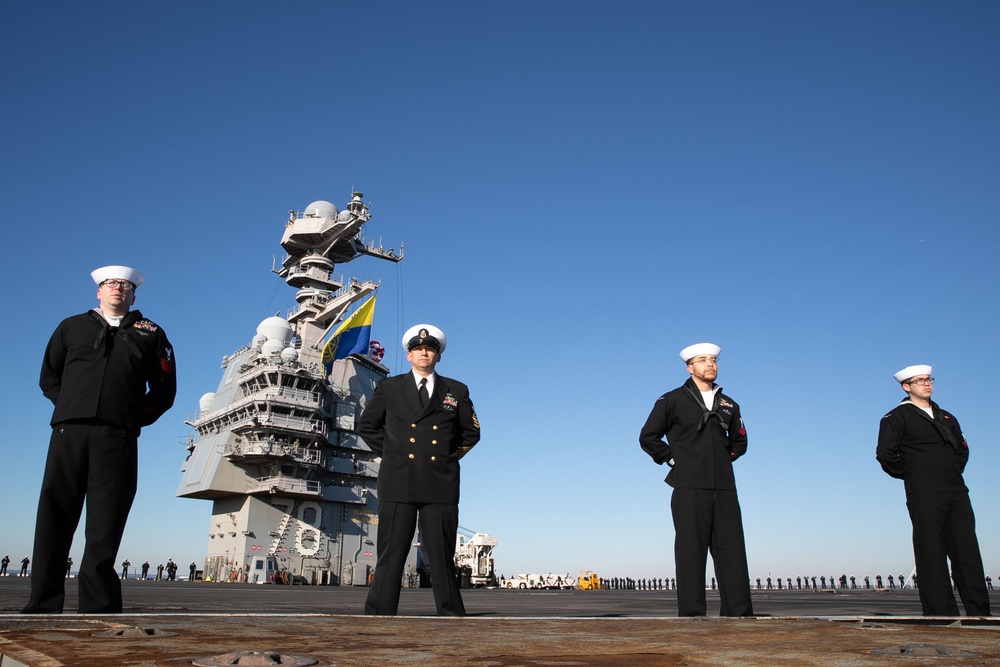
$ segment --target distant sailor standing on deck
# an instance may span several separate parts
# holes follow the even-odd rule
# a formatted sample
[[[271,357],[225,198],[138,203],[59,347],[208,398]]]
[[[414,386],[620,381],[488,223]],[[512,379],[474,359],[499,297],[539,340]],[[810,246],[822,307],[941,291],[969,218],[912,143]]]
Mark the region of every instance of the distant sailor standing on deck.
[[[753,616],[743,528],[732,462],[744,454],[747,448],[747,437],[738,405],[715,384],[720,347],[707,342],[687,347],[679,353],[691,377],[682,386],[663,395],[656,402],[638,438],[642,448],[658,464],[666,463],[671,468],[665,480],[672,487],[671,508],[675,531],[674,546],[679,616],[705,616],[707,611],[705,585],[707,554],[711,550],[720,591],[722,616]]]
[[[446,338],[441,330],[429,324],[421,324],[410,328],[401,339],[412,372],[385,379],[378,383],[360,418],[357,432],[381,461],[378,477],[378,554],[374,576],[365,606],[365,614],[393,615],[397,613],[403,571],[418,520],[422,545],[428,557],[437,615],[464,616],[465,610],[456,576],[454,557],[457,536],[460,477],[459,461],[480,439],[480,426],[466,384],[435,374],[435,367],[446,347]]]
[[[881,418],[877,444],[876,457],[884,471],[892,477],[904,480],[907,508],[912,522],[912,537],[920,601],[924,616],[959,616],[959,611],[952,589],[951,578],[956,585],[968,616],[990,616],[990,603],[984,577],[984,567],[975,531],[975,519],[968,491],[962,475],[969,458],[968,444],[955,417],[931,400],[933,389],[932,366],[914,365],[903,369],[892,376],[906,394],[902,402]],[[952,564],[949,578],[948,560]]]
[[[72,540],[86,499],[85,551],[78,572],[80,613],[122,613],[121,585],[116,570],[116,557],[136,489],[137,477],[137,441],[141,427],[150,425],[172,406],[176,390],[174,351],[162,329],[137,311],[129,311],[144,277],[136,270],[123,266],[107,266],[93,271],[99,306],[87,312],[67,318],[58,325],[45,350],[39,386],[55,406],[51,421],[52,431],[38,505],[33,554],[35,563],[31,579],[31,595],[23,613],[61,613],[65,602],[64,573]]]

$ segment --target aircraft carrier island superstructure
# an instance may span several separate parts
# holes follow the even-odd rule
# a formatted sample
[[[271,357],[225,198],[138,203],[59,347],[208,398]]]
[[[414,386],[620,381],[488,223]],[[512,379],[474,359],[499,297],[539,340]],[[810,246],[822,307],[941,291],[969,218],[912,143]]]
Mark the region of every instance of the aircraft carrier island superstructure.
[[[404,251],[384,250],[364,240],[361,231],[371,214],[356,191],[344,211],[325,201],[312,202],[302,213],[291,211],[280,243],[287,254],[276,273],[297,290],[296,305],[285,318],[275,316],[262,320],[250,342],[222,359],[223,376],[216,391],[201,396],[198,417],[187,422],[197,433],[190,437],[177,496],[212,501],[213,505],[203,577],[216,581],[302,581],[315,584],[363,585],[375,565],[377,460],[355,431],[356,422],[376,383],[389,374],[375,342],[369,354],[354,354],[325,368],[321,354],[325,340],[352,305],[377,290],[378,282],[345,279],[333,271],[336,266],[366,255],[398,263]],[[417,569],[415,549],[408,570]]]

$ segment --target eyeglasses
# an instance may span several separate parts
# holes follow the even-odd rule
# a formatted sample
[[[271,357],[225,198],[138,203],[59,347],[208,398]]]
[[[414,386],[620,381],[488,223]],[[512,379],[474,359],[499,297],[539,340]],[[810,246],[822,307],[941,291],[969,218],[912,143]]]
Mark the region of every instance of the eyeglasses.
[[[122,280],[105,280],[100,285],[113,289],[117,288],[124,292],[132,292],[136,287],[130,282]]]
[[[904,384],[931,385],[934,384],[936,378],[930,377],[926,378],[912,379],[905,382]]]

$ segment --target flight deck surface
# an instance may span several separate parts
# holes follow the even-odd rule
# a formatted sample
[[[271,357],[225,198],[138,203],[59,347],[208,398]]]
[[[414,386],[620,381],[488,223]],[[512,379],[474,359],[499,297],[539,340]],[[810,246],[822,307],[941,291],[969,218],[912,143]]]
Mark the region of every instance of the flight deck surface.
[[[28,595],[28,578],[0,578],[0,667],[158,667],[236,665],[394,666],[468,665],[476,667],[544,666],[805,665],[1000,665],[1000,618],[922,618],[916,590],[753,590],[756,618],[728,619],[718,618],[718,593],[709,590],[709,618],[677,618],[674,591],[614,591],[464,590],[467,618],[436,618],[430,589],[403,589],[398,617],[360,616],[367,589],[360,587],[288,586],[128,580],[124,583],[125,613],[118,615],[78,615],[33,616],[17,614]],[[67,581],[67,610],[76,604],[76,581]],[[1000,605],[1000,596],[992,597],[993,607]]]

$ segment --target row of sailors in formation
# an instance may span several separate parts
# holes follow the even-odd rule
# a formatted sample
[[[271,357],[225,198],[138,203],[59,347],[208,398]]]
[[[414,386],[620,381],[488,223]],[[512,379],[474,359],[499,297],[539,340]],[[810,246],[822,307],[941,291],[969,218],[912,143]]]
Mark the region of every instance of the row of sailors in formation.
[[[833,577],[819,576],[796,577],[794,583],[791,577],[774,579],[767,577],[763,580],[758,576],[755,582],[751,582],[751,588],[755,587],[759,590],[781,590],[786,588],[790,590],[815,590],[872,588],[872,579],[866,575],[860,583],[855,576],[842,575],[837,580]],[[646,578],[636,579],[614,577],[600,580],[602,588],[613,590],[676,590],[675,578]],[[891,574],[883,578],[880,574],[874,576],[874,588],[879,589],[895,589],[897,585],[896,580]],[[908,585],[905,577],[899,573],[898,578],[898,588],[904,588]],[[715,577],[711,577],[709,588],[716,591],[717,585]],[[992,578],[988,575],[985,580],[989,590],[993,590]],[[913,588],[917,588],[917,576],[913,574],[912,581],[909,585]]]
[[[122,561],[120,579],[145,579],[150,578],[171,580],[175,580],[179,566],[169,557],[167,563],[159,563],[155,570],[155,575],[150,573],[151,566],[148,561],[143,562],[140,567],[130,570],[132,563],[127,559]],[[30,558],[26,555],[21,561],[21,567],[17,576],[30,577]],[[8,573],[8,568],[10,561],[9,555],[4,555],[0,562],[0,576],[13,576]],[[65,576],[68,578],[73,576],[73,558],[67,558]],[[193,580],[197,566],[193,561],[189,566],[190,576]]]

